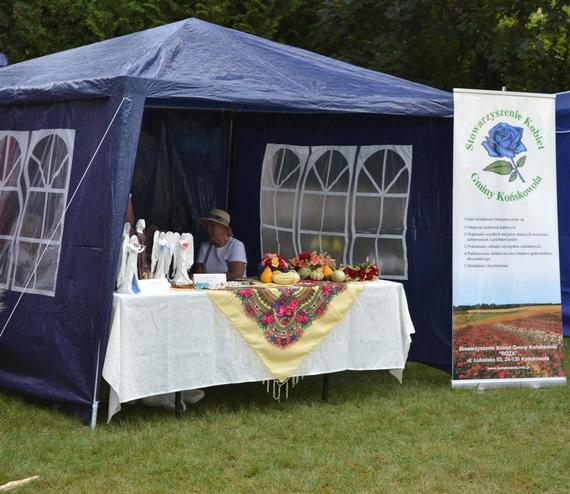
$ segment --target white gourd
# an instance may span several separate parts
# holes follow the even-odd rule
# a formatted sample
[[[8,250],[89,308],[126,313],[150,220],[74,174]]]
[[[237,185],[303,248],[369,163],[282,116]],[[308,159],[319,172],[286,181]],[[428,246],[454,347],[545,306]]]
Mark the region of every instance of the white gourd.
[[[297,278],[297,274],[292,271],[290,271],[285,273],[281,272],[273,272],[273,282],[277,284],[284,285],[291,285],[296,283]]]
[[[346,280],[346,276],[343,270],[334,270],[332,274],[332,280],[336,282],[343,282]]]

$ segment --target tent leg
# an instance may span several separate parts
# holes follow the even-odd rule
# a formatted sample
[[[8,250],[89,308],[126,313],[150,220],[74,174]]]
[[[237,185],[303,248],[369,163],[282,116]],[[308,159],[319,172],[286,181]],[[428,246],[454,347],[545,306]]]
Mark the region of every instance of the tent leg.
[[[91,429],[95,430],[97,426],[97,411],[99,408],[99,402],[95,401],[92,406],[91,409]]]
[[[99,386],[99,375],[100,359],[101,341],[99,338],[97,346],[97,353],[95,369],[95,379],[93,393],[92,413],[90,426],[92,430],[96,430],[97,421],[97,417],[99,402],[98,398]]]
[[[94,401],[92,405],[92,413],[90,426],[92,430],[96,430],[97,421],[97,417],[99,401]]]
[[[329,381],[329,374],[325,374],[323,377],[322,400],[328,402]]]
[[[177,418],[181,418],[182,414],[181,392],[182,391],[177,391],[179,392],[175,392],[175,417]]]

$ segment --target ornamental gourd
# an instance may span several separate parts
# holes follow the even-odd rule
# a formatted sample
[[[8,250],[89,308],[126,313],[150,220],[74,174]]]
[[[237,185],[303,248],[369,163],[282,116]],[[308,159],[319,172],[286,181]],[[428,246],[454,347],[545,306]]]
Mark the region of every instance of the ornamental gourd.
[[[273,282],[280,285],[291,285],[297,282],[297,274],[293,271],[289,271],[285,273],[281,272],[273,272]]]
[[[346,274],[341,270],[336,270],[332,273],[331,277],[333,281],[338,282],[344,282],[346,279]]]
[[[323,280],[324,276],[322,271],[317,269],[318,270],[313,270],[310,276],[311,280],[318,281],[319,281]]]
[[[307,267],[304,267],[300,269],[298,273],[301,279],[309,279],[312,272],[311,268]]]
[[[329,278],[333,274],[333,270],[328,266],[323,266],[322,270],[324,278]]]
[[[273,278],[272,270],[268,267],[266,267],[263,271],[260,276],[260,280],[264,283],[271,283]]]

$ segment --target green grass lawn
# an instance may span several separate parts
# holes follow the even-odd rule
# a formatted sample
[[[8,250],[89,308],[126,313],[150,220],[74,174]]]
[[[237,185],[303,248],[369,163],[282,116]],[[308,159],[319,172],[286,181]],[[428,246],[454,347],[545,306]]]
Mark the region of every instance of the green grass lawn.
[[[570,390],[568,386],[540,389],[514,388],[488,391],[450,390],[448,374],[419,364],[408,364],[402,386],[385,372],[348,372],[332,375],[329,404],[320,400],[322,377],[305,378],[290,394],[290,399],[275,403],[260,383],[209,388],[206,398],[177,421],[170,411],[139,406],[126,407],[107,425],[102,412],[96,432],[89,429],[76,418],[54,408],[5,391],[0,392],[0,483],[39,474],[41,479],[15,492],[22,493],[42,492],[71,493],[256,492],[445,493],[449,492],[498,493],[566,493],[570,491]],[[570,353],[569,339],[565,340],[566,356]]]

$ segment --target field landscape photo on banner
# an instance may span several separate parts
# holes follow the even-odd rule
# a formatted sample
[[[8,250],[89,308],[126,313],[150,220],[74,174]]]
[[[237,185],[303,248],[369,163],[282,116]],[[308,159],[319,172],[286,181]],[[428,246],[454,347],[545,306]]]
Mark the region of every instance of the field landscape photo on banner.
[[[552,384],[563,383],[563,352],[557,219],[554,97],[549,95],[467,90],[455,90],[453,216],[453,386],[477,385],[490,380]]]

